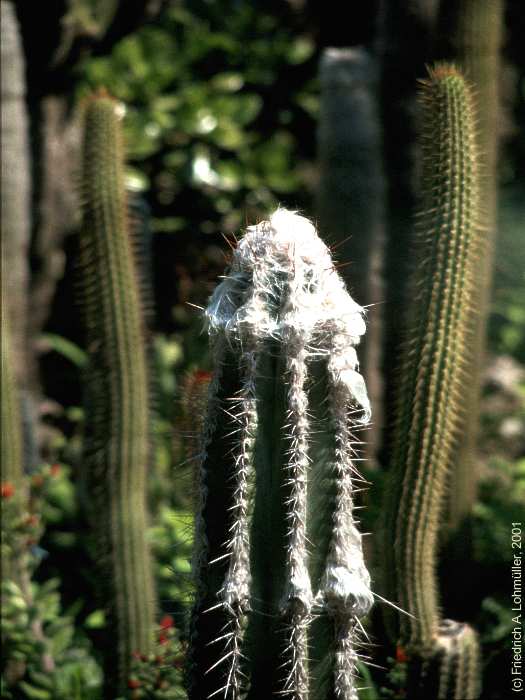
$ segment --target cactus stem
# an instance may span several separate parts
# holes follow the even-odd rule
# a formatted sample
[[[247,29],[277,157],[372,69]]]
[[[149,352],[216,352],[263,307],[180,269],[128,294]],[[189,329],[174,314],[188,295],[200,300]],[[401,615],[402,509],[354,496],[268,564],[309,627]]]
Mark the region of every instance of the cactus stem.
[[[197,699],[220,694],[229,699],[264,697],[279,694],[298,700],[321,697],[313,687],[336,687],[340,700],[355,699],[357,615],[365,614],[372,602],[369,586],[353,514],[356,441],[348,426],[369,421],[369,404],[354,348],[364,331],[363,311],[348,295],[325,246],[308,220],[280,209],[268,221],[250,228],[234,250],[230,269],[210,299],[206,314],[216,370],[210,389],[205,445],[201,468],[201,508],[196,521],[196,567],[198,593],[192,621],[190,698]],[[318,641],[316,627],[323,635]]]

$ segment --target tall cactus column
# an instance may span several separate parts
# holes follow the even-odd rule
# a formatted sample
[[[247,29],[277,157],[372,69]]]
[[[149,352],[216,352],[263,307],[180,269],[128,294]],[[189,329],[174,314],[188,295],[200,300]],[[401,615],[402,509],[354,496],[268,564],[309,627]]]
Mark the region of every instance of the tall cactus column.
[[[227,698],[267,698],[278,692],[296,700],[322,700],[334,694],[343,700],[357,698],[358,619],[367,613],[373,601],[353,509],[353,493],[358,475],[354,464],[358,442],[351,432],[369,421],[369,405],[364,382],[359,372],[355,347],[365,330],[363,311],[349,296],[325,246],[308,220],[285,210],[277,210],[268,221],[249,228],[235,251],[229,271],[212,296],[206,312],[216,370],[210,388],[200,489],[201,505],[197,519],[195,564],[197,597],[193,613],[188,681],[190,698],[197,700],[215,695]]]
[[[0,450],[0,479],[2,487],[2,498],[6,492],[11,498],[14,494],[16,504],[16,516],[23,512],[27,501],[27,490],[24,475],[24,458],[20,394],[14,371],[13,352],[8,305],[9,290],[7,289],[5,268],[6,264],[4,256],[1,258],[1,292],[0,299],[1,319],[0,323],[1,333],[0,362],[1,367],[0,428],[1,443]],[[6,581],[12,579],[19,583],[24,578],[20,571],[25,569],[27,563],[19,551],[13,551],[7,542],[3,526],[1,548],[1,563],[2,579]]]
[[[481,245],[478,153],[475,141],[475,118],[470,88],[460,73],[450,64],[437,64],[423,83],[420,96],[423,109],[422,124],[424,208],[420,220],[418,265],[414,279],[414,298],[399,375],[397,411],[393,427],[393,439],[390,457],[392,473],[387,506],[385,550],[389,597],[410,614],[399,616],[399,629],[395,636],[413,657],[423,662],[422,687],[414,697],[433,697],[434,688],[425,685],[425,663],[448,648],[442,639],[448,632],[443,633],[436,576],[437,536],[442,517],[444,491],[448,473],[454,466],[454,445],[463,407],[461,389],[470,352],[471,308],[475,286],[474,278]]]
[[[83,222],[80,243],[81,291],[87,327],[87,347],[90,363],[87,372],[85,458],[85,466],[92,517],[99,545],[100,577],[108,613],[107,696],[113,698],[123,689],[133,652],[150,653],[153,649],[153,629],[155,621],[155,595],[152,577],[152,562],[147,542],[146,477],[150,456],[150,412],[146,346],[139,278],[129,223],[124,178],[124,159],[120,122],[116,102],[104,95],[92,97],[86,106],[83,151]]]
[[[478,103],[484,107],[479,110],[477,126],[477,139],[484,168],[484,176],[480,183],[481,199],[484,211],[485,243],[483,254],[479,260],[476,277],[476,308],[475,331],[472,342],[473,349],[469,370],[471,381],[467,396],[469,403],[462,430],[463,435],[457,468],[452,475],[449,503],[450,523],[453,529],[458,529],[469,515],[476,498],[479,475],[476,463],[476,443],[479,430],[480,414],[480,396],[483,370],[485,363],[487,324],[489,316],[497,225],[498,176],[497,167],[501,126],[501,50],[503,38],[504,12],[505,3],[501,0],[447,0],[440,5],[441,39],[446,56],[457,62],[473,85]],[[462,552],[462,557],[469,557],[468,552]]]
[[[374,420],[367,430],[366,457],[376,460],[382,427],[382,381],[380,372],[382,335],[381,303],[384,299],[382,272],[384,241],[385,184],[383,175],[380,136],[381,132],[376,94],[378,71],[373,57],[363,48],[341,49],[329,48],[324,51],[321,59],[319,76],[321,95],[318,135],[319,184],[317,202],[320,232],[329,235],[340,260],[353,263],[342,270],[343,277],[362,305],[372,307],[369,327],[360,352],[361,365],[374,411]]]

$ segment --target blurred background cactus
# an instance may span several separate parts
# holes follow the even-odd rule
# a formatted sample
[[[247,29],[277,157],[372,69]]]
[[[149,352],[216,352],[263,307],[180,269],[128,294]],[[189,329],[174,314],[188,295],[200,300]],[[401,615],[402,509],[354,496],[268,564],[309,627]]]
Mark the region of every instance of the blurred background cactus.
[[[424,505],[442,512],[429,556],[436,565],[433,650],[419,665],[404,636],[388,636],[382,604],[375,605],[365,622],[373,665],[359,665],[361,698],[417,697],[422,678],[430,696],[475,696],[482,680],[482,698],[505,698],[511,623],[508,615],[509,521],[521,521],[524,501],[525,249],[522,243],[525,194],[525,64],[522,5],[508,0],[429,0],[372,2],[358,9],[326,6],[314,0],[271,0],[267,3],[188,0],[25,2],[1,0],[2,66],[2,556],[8,551],[16,567],[3,566],[2,695],[13,698],[100,699],[120,672],[119,698],[181,698],[190,631],[205,623],[189,622],[195,594],[190,562],[206,399],[212,362],[199,311],[238,252],[236,236],[280,207],[310,215],[353,299],[366,310],[367,330],[358,354],[374,410],[371,422],[359,434],[367,460],[358,465],[371,488],[352,497],[361,515],[365,560],[377,590],[391,556],[380,533],[386,491],[398,493],[387,473],[392,461],[391,425],[396,409],[405,312],[412,300],[410,270],[420,251],[413,215],[421,195],[423,148],[417,137],[423,116],[417,101],[417,82],[433,61],[452,61],[465,75],[479,102],[476,144],[484,176],[479,185],[487,245],[476,269],[468,374],[473,379],[461,381],[460,444],[451,448],[446,503],[436,498]],[[92,326],[101,336],[86,343],[85,317],[75,303],[86,230],[79,234],[86,191],[81,182],[83,109],[103,87],[123,109],[122,132],[127,154],[119,179],[131,215],[126,222],[139,248],[141,286],[152,283],[145,325],[134,311],[136,294],[116,286],[114,323],[106,324],[111,270],[131,270],[128,256],[88,260]],[[110,572],[112,557],[94,565],[95,552],[105,548],[99,533],[120,477],[135,460],[149,467],[137,494],[138,507],[120,511],[140,520],[146,502],[150,513],[137,542],[137,553],[147,541],[155,597],[133,584],[126,603],[156,598],[155,607],[141,606],[140,619],[151,619],[149,649],[133,653],[126,670],[104,672],[114,658],[119,628],[111,623],[113,593],[101,596],[101,569]],[[256,509],[245,514],[251,533],[253,574],[241,652],[258,659],[257,640],[273,638],[275,620],[264,615],[255,598],[276,606],[286,564],[283,549],[267,589],[260,590],[259,559],[271,556],[271,539],[261,505],[259,484],[249,493]],[[149,393],[134,377],[146,375],[154,388],[154,410],[147,415],[150,453],[141,461],[142,447],[120,459],[103,495],[88,477],[87,457],[103,453],[115,424],[99,417],[114,411],[123,445],[144,435],[147,401],[124,401],[124,391]],[[312,516],[333,510],[337,479],[307,483],[307,527],[321,548],[305,543],[310,578],[315,590],[333,531]],[[333,622],[315,614],[306,636],[316,642],[307,651],[310,684],[319,697],[330,696],[333,665],[354,657],[333,655]],[[305,391],[313,412],[309,449],[323,472],[337,432],[322,399],[329,381],[318,357]],[[135,337],[120,368],[124,383],[105,393],[103,376],[110,377],[102,346],[117,327]],[[229,566],[225,558],[196,578],[216,577],[212,587],[222,587]],[[210,513],[205,517],[212,545],[225,525],[224,504],[217,504],[217,533]],[[392,581],[392,604],[406,606],[407,591]],[[391,612],[386,625],[408,630],[410,618]],[[255,675],[254,689],[269,683],[254,663],[239,667]],[[190,655],[208,666],[218,644]],[[101,503],[98,521],[88,518],[89,504]],[[423,428],[406,434],[415,451]],[[233,363],[222,378],[239,383]],[[108,203],[115,181],[97,194]],[[209,614],[212,627],[225,610]],[[262,430],[272,418],[262,410]],[[271,537],[285,541],[286,528]],[[201,683],[216,681],[215,669]],[[267,522],[285,522],[283,512]],[[279,388],[284,411],[286,385]],[[267,356],[268,374],[277,370]],[[228,483],[218,487],[229,498]]]
[[[83,465],[86,487],[85,499],[95,538],[95,562],[100,568],[100,598],[107,614],[108,627],[113,631],[107,638],[106,694],[109,699],[122,693],[128,680],[133,653],[152,654],[156,603],[152,564],[147,537],[148,525],[146,480],[153,457],[150,396],[151,386],[147,364],[147,338],[138,260],[136,254],[125,187],[124,155],[118,103],[103,93],[90,99],[86,105],[83,145],[82,190],[83,213],[79,261],[80,297],[85,319],[88,362],[86,370],[86,412]]]

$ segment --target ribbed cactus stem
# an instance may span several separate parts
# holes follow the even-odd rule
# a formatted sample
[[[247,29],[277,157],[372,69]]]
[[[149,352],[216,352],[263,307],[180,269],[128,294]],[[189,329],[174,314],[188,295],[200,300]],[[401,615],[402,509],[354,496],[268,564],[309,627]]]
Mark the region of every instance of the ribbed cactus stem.
[[[433,652],[429,658],[421,659],[411,667],[410,672],[407,691],[410,697],[423,697],[432,700],[475,700],[479,697],[480,687],[480,653],[477,635],[469,625],[448,620],[443,620],[440,625]]]
[[[22,437],[22,425],[20,405],[20,398],[14,370],[9,323],[9,316],[6,306],[6,291],[3,284],[2,285],[1,349],[1,446],[0,450],[1,460],[0,476],[2,483],[12,484],[18,499],[21,495],[20,492],[23,487],[23,471],[24,461]],[[2,282],[4,278],[4,273],[2,269]]]
[[[362,557],[354,555],[361,550],[361,535],[357,529],[353,511],[355,483],[361,480],[353,461],[357,456],[355,448],[358,443],[351,434],[348,417],[352,410],[347,393],[336,382],[337,365],[332,367],[329,359],[329,370],[333,375],[334,387],[330,396],[330,407],[335,429],[335,456],[333,467],[336,487],[333,517],[333,530],[320,593],[328,614],[334,621],[336,636],[334,689],[336,697],[357,699],[356,682],[358,656],[354,645],[356,620],[366,614],[370,606],[369,582]],[[339,357],[336,350],[332,357]],[[345,342],[345,338],[340,338],[341,343]]]
[[[382,263],[384,244],[384,220],[385,189],[382,170],[381,133],[377,100],[378,69],[375,60],[366,48],[329,48],[324,50],[320,62],[319,78],[320,86],[320,109],[317,138],[318,143],[319,183],[317,198],[319,230],[327,233],[336,245],[338,259],[353,262],[341,271],[363,306],[373,305],[373,318],[361,347],[361,366],[374,409],[374,420],[367,430],[367,456],[374,458],[378,448],[382,424],[381,398],[382,394],[381,363],[380,351],[382,340],[380,311],[384,296],[382,289]]]
[[[19,387],[16,378],[8,305],[8,293],[5,270],[5,259],[2,254],[1,267],[1,344],[0,361],[1,365],[0,430],[1,443],[0,448],[0,479],[4,497],[4,490],[15,505],[11,509],[12,517],[19,518],[27,507],[27,491],[24,475],[24,460],[22,422]],[[1,551],[1,561],[2,581],[13,580],[24,588],[25,594],[29,586],[27,554],[14,547],[6,535],[7,527],[12,525],[7,518],[2,532]]]
[[[501,126],[501,55],[504,19],[504,0],[446,0],[440,7],[442,33],[445,51],[464,71],[475,91],[477,103],[484,107],[478,111],[477,128],[477,140],[484,172],[480,185],[481,200],[483,204],[485,232],[484,250],[479,260],[476,277],[476,298],[473,304],[477,310],[472,341],[473,350],[469,368],[471,381],[465,393],[466,407],[461,443],[456,465],[451,475],[449,506],[451,526],[456,530],[469,514],[476,499],[478,472],[476,461],[476,446],[479,429],[480,397],[483,369],[485,361],[487,322],[489,317],[497,220],[498,173],[497,166]]]
[[[117,103],[104,94],[90,99],[86,106],[82,181],[83,193],[83,220],[80,243],[82,301],[85,311],[89,365],[87,372],[85,459],[86,476],[89,487],[88,502],[99,546],[100,582],[108,613],[107,696],[113,697],[125,687],[133,652],[149,653],[153,651],[153,633],[155,618],[155,595],[152,574],[152,562],[147,541],[146,475],[150,457],[150,421],[148,369],[140,281],[129,222],[124,176],[124,151]]]
[[[189,674],[189,697],[260,698],[279,693],[296,700],[323,700],[331,687],[342,700],[356,698],[357,619],[367,613],[371,605],[370,578],[364,564],[360,536],[353,516],[354,446],[351,429],[369,421],[369,404],[354,348],[364,331],[363,310],[348,295],[325,246],[308,220],[282,209],[260,224],[249,228],[234,252],[232,266],[212,296],[206,314],[215,366],[206,420],[205,449],[201,464],[201,506],[197,517],[195,563],[197,598],[193,614]],[[312,630],[317,624],[322,627],[323,639]]]
[[[424,209],[420,218],[419,256],[414,281],[413,303],[399,377],[397,418],[394,426],[391,456],[392,475],[388,507],[385,550],[387,572],[390,577],[389,597],[412,615],[400,615],[401,644],[422,654],[430,653],[438,632],[440,613],[436,576],[437,534],[443,507],[444,490],[460,420],[464,369],[469,357],[470,329],[475,268],[480,248],[480,216],[478,155],[475,139],[475,118],[470,87],[453,65],[438,63],[421,86],[422,124]]]

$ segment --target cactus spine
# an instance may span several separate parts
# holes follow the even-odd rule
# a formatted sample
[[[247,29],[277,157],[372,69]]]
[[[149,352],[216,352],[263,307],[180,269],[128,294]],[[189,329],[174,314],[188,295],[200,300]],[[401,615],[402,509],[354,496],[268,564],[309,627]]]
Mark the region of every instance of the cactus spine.
[[[124,158],[120,123],[116,102],[103,94],[92,98],[86,106],[82,180],[84,207],[80,244],[81,282],[87,329],[87,347],[90,361],[87,373],[85,457],[85,466],[95,530],[100,546],[101,575],[108,614],[108,641],[112,645],[107,658],[107,693],[110,698],[122,691],[133,652],[148,653],[152,651],[156,604],[152,574],[152,562],[147,542],[146,479],[150,448],[150,420],[148,374],[140,285],[129,222],[124,180]]]
[[[249,228],[235,251],[231,268],[212,296],[206,314],[216,369],[210,387],[204,451],[201,463],[201,506],[196,525],[196,553],[197,599],[193,613],[189,677],[190,699],[220,695],[226,698],[266,698],[277,692],[298,700],[320,700],[332,694],[345,700],[356,699],[357,626],[373,603],[353,509],[356,479],[354,429],[369,420],[369,404],[354,349],[365,330],[362,309],[351,299],[333,265],[328,250],[306,218],[278,209],[269,220]]]
[[[440,614],[436,575],[437,536],[447,474],[453,460],[453,446],[460,420],[464,367],[468,361],[472,295],[475,287],[475,267],[481,245],[478,154],[475,140],[474,111],[470,87],[451,64],[437,64],[422,85],[420,96],[423,110],[422,121],[424,210],[420,218],[419,264],[415,271],[414,300],[399,377],[398,402],[391,455],[392,481],[388,494],[385,553],[390,597],[409,613],[400,617],[400,640],[410,653],[426,659],[433,654],[439,633]]]

